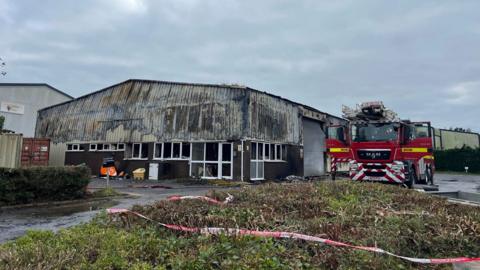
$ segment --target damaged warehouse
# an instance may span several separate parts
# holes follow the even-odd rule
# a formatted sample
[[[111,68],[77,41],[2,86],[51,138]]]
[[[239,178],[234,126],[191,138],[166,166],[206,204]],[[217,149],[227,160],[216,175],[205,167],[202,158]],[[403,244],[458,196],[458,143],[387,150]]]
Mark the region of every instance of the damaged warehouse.
[[[150,179],[189,178],[248,180],[280,179],[289,175],[310,176],[322,175],[325,171],[325,130],[327,126],[341,124],[344,120],[298,103],[244,86],[183,83],[145,80],[129,80],[86,95],[39,111],[36,128],[36,137],[51,139],[51,148],[63,156],[65,165],[87,164],[94,173],[99,172],[103,159],[113,157],[117,170],[129,173],[138,168],[145,168]]]

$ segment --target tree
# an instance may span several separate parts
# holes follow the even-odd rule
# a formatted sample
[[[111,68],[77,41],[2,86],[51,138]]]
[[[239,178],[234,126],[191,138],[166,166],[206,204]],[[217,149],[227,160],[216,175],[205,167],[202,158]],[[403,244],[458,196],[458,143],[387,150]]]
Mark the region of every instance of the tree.
[[[0,75],[5,76],[6,76],[7,72],[5,70],[6,64],[4,60],[0,57]]]
[[[5,120],[5,117],[1,115],[0,116],[0,131],[4,130],[3,129],[4,124]]]

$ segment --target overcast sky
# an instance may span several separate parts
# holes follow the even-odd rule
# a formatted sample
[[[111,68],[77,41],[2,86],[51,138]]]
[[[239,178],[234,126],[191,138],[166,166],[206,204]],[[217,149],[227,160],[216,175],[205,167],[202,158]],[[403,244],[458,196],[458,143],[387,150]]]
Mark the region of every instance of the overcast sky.
[[[480,1],[358,1],[206,0],[173,0],[169,1],[125,0],[40,1],[36,0],[0,0],[0,55],[7,63],[7,76],[0,76],[0,82],[45,82],[74,96],[79,96],[131,78],[208,83],[238,83],[285,97],[330,113],[340,115],[341,105],[353,105],[361,101],[382,100],[404,118],[415,120],[431,120],[436,127],[464,127],[480,131]]]

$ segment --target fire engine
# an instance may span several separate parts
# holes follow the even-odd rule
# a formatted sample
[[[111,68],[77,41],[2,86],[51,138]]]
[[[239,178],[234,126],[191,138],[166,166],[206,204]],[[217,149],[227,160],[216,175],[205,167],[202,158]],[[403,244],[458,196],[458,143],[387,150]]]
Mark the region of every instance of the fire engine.
[[[385,107],[383,103],[379,101],[367,102],[359,104],[354,108],[343,106],[342,110],[344,118],[348,120],[348,125],[340,126],[332,126],[328,128],[327,141],[327,152],[331,162],[331,175],[334,180],[340,164],[348,165],[348,175],[352,180],[361,181],[378,181],[395,183],[411,187],[415,184],[433,184],[433,178],[435,169],[433,151],[432,131],[430,122],[412,122],[408,120],[401,120],[395,112]]]

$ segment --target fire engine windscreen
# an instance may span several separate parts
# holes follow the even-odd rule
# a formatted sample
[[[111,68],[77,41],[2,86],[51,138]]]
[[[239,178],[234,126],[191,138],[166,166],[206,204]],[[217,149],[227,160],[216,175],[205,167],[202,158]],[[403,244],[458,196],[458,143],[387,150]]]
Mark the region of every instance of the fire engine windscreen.
[[[390,141],[394,141],[398,139],[399,124],[393,123],[364,123],[360,124],[352,124],[352,140],[355,142],[367,142]]]

